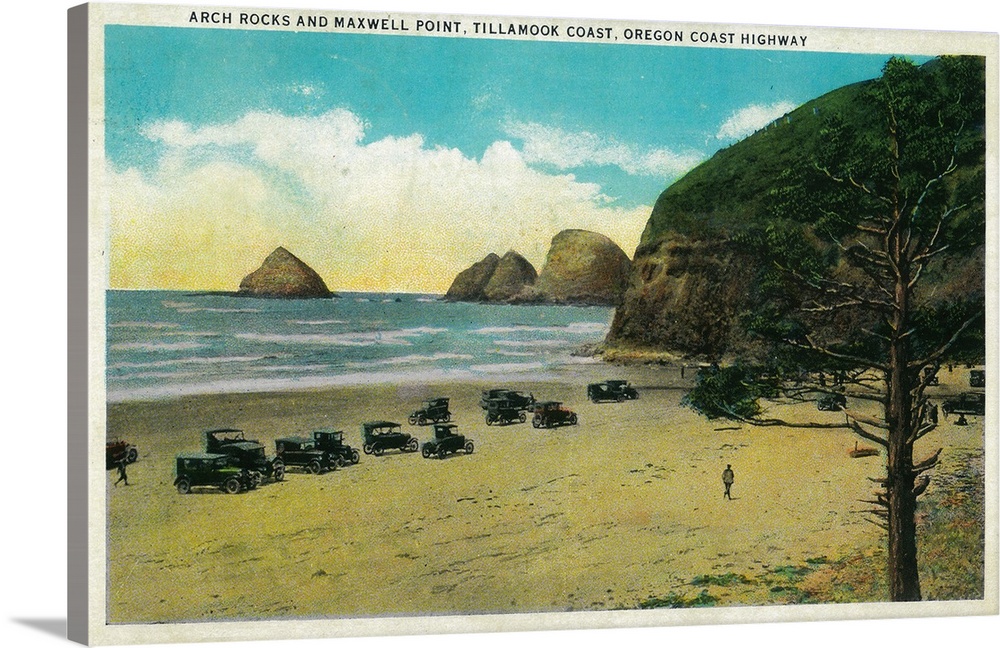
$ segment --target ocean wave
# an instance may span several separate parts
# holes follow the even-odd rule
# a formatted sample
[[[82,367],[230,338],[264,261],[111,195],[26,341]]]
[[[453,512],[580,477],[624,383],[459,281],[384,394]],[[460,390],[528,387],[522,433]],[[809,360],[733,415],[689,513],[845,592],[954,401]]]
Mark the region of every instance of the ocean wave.
[[[107,325],[110,328],[123,328],[146,329],[154,329],[156,330],[180,328],[180,324],[168,322],[154,322],[132,321],[125,321]]]
[[[182,351],[208,347],[208,345],[194,342],[129,342],[127,343],[116,343],[109,346],[109,350],[116,351],[147,351],[151,352],[174,351]]]
[[[178,308],[176,312],[187,314],[201,312],[214,313],[231,314],[236,313],[253,314],[263,312],[259,309],[247,308],[224,308],[202,307],[194,307],[190,308]]]
[[[549,326],[536,326],[515,324],[510,326],[489,326],[471,330],[471,334],[490,335],[530,332],[553,333],[567,333],[575,335],[587,335],[606,334],[609,329],[608,325],[596,322],[576,322],[565,325]]]
[[[390,366],[410,364],[416,364],[446,360],[471,360],[474,356],[466,354],[442,353],[436,353],[429,355],[422,355],[416,354],[366,362],[349,362],[346,366],[354,368],[361,368],[373,366]]]
[[[179,358],[146,362],[120,362],[107,365],[109,369],[135,369],[184,365],[207,365],[233,363],[248,363],[280,358],[288,356],[278,355],[270,355],[264,356],[256,355],[254,356],[232,356],[210,357],[195,357]]]
[[[412,346],[411,338],[448,331],[446,329],[439,329],[427,327],[387,331],[360,332],[328,334],[282,334],[260,333],[240,333],[235,337],[250,341],[283,344],[313,344],[337,346],[362,347],[382,345],[399,346]]]
[[[470,370],[479,373],[491,374],[500,373],[519,373],[536,371],[545,368],[545,364],[538,362],[531,363],[505,363],[491,364],[473,365],[469,367]]]
[[[288,320],[288,323],[296,325],[314,326],[331,325],[344,325],[350,322],[343,320]]]
[[[537,355],[535,352],[525,351],[508,351],[497,349],[491,351],[492,354],[497,355],[509,357],[533,357]]]
[[[326,387],[353,386],[384,384],[424,384],[436,382],[469,380],[478,377],[468,370],[454,369],[433,369],[409,372],[359,372],[337,375],[271,378],[246,378],[174,384],[161,383],[154,386],[126,388],[110,388],[107,393],[107,401],[111,403],[131,401],[156,400],[206,394],[253,393],[292,390],[314,389]]]
[[[500,346],[523,347],[544,347],[548,348],[557,347],[564,347],[569,344],[564,340],[494,340],[493,343]]]

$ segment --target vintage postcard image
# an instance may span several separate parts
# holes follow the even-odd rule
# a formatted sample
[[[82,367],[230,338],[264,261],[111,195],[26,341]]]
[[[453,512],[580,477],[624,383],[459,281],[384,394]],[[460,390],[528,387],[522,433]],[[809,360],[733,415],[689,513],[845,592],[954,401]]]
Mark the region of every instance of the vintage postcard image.
[[[87,441],[85,558],[73,563],[88,585],[69,621],[75,639],[112,643],[996,613],[996,378],[994,367],[996,273],[997,35],[847,31],[812,28],[92,3],[69,12],[85,88],[87,201],[82,210],[89,379],[78,443]]]

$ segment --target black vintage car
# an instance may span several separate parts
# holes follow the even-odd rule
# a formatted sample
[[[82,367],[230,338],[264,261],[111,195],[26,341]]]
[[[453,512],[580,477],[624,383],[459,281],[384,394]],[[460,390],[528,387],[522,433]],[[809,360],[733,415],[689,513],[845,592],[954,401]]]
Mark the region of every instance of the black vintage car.
[[[349,464],[357,464],[360,459],[360,454],[358,450],[349,445],[344,442],[344,432],[337,430],[320,430],[312,432],[316,448],[328,452],[335,460],[339,468]]]
[[[840,411],[844,409],[847,403],[846,398],[843,394],[835,393],[826,393],[816,400],[817,409],[821,411]]]
[[[106,467],[109,469],[113,468],[124,461],[127,465],[133,463],[138,460],[138,451],[136,446],[116,437],[107,440],[106,445]]]
[[[232,457],[236,466],[257,472],[269,479],[279,481],[284,480],[285,466],[281,458],[270,458],[266,456],[263,444],[255,440],[246,439],[243,430],[226,428],[205,431],[206,453],[226,454]]]
[[[402,432],[400,423],[386,421],[371,421],[362,424],[363,450],[366,454],[382,455],[386,449],[399,449],[404,452],[414,452],[418,450],[419,444],[418,440],[410,434]]]
[[[336,469],[336,459],[330,453],[317,448],[314,439],[303,437],[284,437],[275,440],[277,459],[281,460],[286,467],[293,466],[301,467],[313,474],[318,474],[322,472]]]
[[[219,488],[227,493],[234,494],[255,488],[259,482],[260,475],[232,464],[234,459],[227,454],[209,453],[190,453],[177,455],[176,460],[176,477],[173,484],[181,494],[191,493],[192,488],[205,486]]]
[[[474,450],[473,441],[457,433],[457,424],[434,424],[434,438],[425,442],[422,447],[422,454],[426,459],[435,456],[443,460],[447,454],[457,452],[461,450],[468,454],[472,454]]]
[[[498,388],[483,391],[480,403],[481,408],[485,410],[489,409],[490,403],[496,400],[502,400],[506,402],[511,406],[521,410],[528,410],[533,406],[537,399],[532,394],[505,388]]]
[[[610,380],[600,383],[596,383],[588,385],[587,390],[587,396],[592,402],[613,401],[620,402],[637,399],[639,395],[637,390],[626,381],[622,380]]]
[[[981,416],[985,415],[986,397],[985,393],[979,392],[965,392],[956,397],[945,400],[940,409],[946,414],[973,415]]]
[[[577,414],[562,405],[558,400],[535,403],[532,421],[533,428],[549,428],[567,425],[576,425],[578,422]]]
[[[985,370],[971,370],[969,374],[969,385],[973,388],[985,388],[986,381]]]
[[[524,408],[504,398],[494,398],[487,403],[485,414],[485,420],[487,424],[491,426],[495,424],[508,424],[516,422],[523,423],[526,421],[526,414]]]
[[[449,398],[435,398],[424,401],[421,408],[415,411],[409,416],[408,420],[411,425],[424,425],[432,423],[446,422],[451,420],[451,414],[449,410]]]

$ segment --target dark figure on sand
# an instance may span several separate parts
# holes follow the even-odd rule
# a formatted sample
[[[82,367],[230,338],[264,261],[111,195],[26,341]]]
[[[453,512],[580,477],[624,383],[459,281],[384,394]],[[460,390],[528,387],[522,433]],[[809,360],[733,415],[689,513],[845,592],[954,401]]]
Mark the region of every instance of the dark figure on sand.
[[[729,464],[722,473],[722,478],[725,489],[724,496],[728,499],[732,499],[730,492],[732,485],[734,482],[734,473]]]
[[[123,459],[117,463],[117,468],[119,476],[115,483],[116,487],[118,483],[123,482],[127,486],[129,486],[126,471],[127,461]]]

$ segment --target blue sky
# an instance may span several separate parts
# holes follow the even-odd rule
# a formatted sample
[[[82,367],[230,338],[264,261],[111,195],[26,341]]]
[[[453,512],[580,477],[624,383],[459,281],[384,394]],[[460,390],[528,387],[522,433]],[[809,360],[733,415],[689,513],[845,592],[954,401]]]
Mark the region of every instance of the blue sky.
[[[550,237],[567,226],[594,229],[612,237],[631,255],[657,194],[691,167],[796,106],[842,85],[876,77],[888,56],[659,46],[287,32],[111,26],[106,30],[106,143],[112,203],[112,286],[120,287],[230,288],[276,245],[284,245],[316,268],[333,287],[444,291],[455,273],[489,252],[516,248],[540,268]],[[214,268],[205,268],[205,249],[221,246],[235,233],[248,237],[245,258],[220,252]],[[443,238],[454,244],[446,259],[417,252]],[[397,263],[399,268],[358,274],[358,265]],[[165,254],[174,260],[169,272],[156,271],[154,259]],[[428,266],[425,274],[405,270],[413,262]],[[380,260],[364,254],[368,248],[384,253]],[[330,248],[342,251],[332,262]]]

